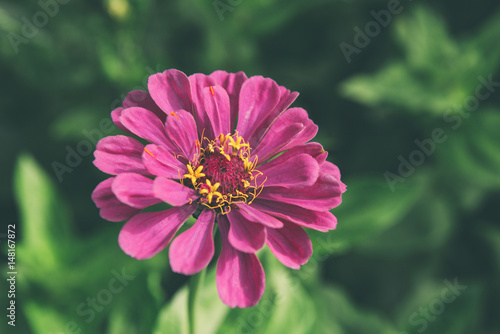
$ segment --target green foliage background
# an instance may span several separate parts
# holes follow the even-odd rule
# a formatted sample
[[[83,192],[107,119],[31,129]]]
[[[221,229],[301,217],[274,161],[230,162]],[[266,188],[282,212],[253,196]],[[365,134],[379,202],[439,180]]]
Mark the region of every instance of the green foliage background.
[[[383,333],[500,334],[500,229],[499,225],[500,177],[500,88],[494,85],[491,95],[472,108],[469,104],[482,78],[500,82],[500,6],[493,1],[401,1],[402,11],[347,62],[339,45],[343,42],[354,45],[355,27],[364,28],[373,18],[369,11],[386,9],[389,1],[373,0],[241,0],[219,0],[231,7],[219,16],[212,1],[75,0],[59,5],[58,12],[15,52],[8,37],[10,32],[22,36],[23,16],[33,23],[33,15],[42,10],[38,2],[0,1],[0,51],[1,105],[0,142],[3,161],[0,165],[2,225],[0,232],[3,277],[7,271],[7,224],[16,224],[16,328],[9,326],[3,314],[0,333],[187,333],[187,278],[170,272],[167,251],[143,262],[127,257],[118,247],[117,237],[122,224],[103,221],[90,198],[93,188],[106,177],[92,165],[92,154],[83,155],[80,163],[58,181],[52,163],[64,163],[69,151],[87,139],[83,132],[100,130],[100,123],[131,89],[145,89],[148,75],[174,67],[187,73],[244,70],[248,76],[262,74],[301,94],[294,105],[304,107],[321,129],[317,138],[330,153],[329,159],[339,166],[348,189],[341,206],[333,210],[338,218],[338,229],[327,234],[312,232],[314,256],[299,272],[282,267],[266,249],[259,254],[266,270],[266,292],[259,306],[248,309],[228,309],[217,297],[212,263],[200,293],[196,314],[196,333]],[[414,171],[391,186],[386,181],[387,172],[398,174],[402,158],[406,160],[419,148],[414,140],[430,139],[437,128],[446,136]],[[77,311],[90,309],[87,299],[102,296],[117,271],[134,277],[92,316]],[[443,302],[443,292],[453,281],[467,287],[451,302]],[[7,281],[0,280],[2,315],[8,306]]]

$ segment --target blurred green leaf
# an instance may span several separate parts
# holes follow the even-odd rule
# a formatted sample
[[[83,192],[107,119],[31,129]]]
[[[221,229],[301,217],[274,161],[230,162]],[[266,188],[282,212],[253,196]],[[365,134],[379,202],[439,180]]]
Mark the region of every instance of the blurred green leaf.
[[[228,306],[224,305],[218,296],[215,280],[215,269],[206,274],[203,285],[198,292],[198,303],[195,308],[195,333],[219,333],[219,329],[229,310]],[[154,333],[157,334],[170,333],[189,334],[187,310],[188,310],[187,300],[188,296],[188,289],[185,285],[175,295],[167,305],[160,310],[156,322]]]
[[[92,110],[93,106],[81,106],[73,110],[67,112],[58,117],[51,126],[50,131],[52,136],[56,139],[62,141],[88,139],[84,136],[83,131],[100,133],[100,136],[92,135],[92,141],[95,142],[105,135],[109,135],[109,133],[105,133],[99,130],[100,122],[104,117],[100,119]],[[111,122],[111,118],[108,116],[109,122]],[[118,132],[117,130],[112,132]]]
[[[424,177],[415,176],[405,182],[402,187],[392,192],[384,181],[373,178],[349,180],[347,191],[343,194],[342,203],[339,207],[332,210],[339,221],[336,229],[325,234],[317,231],[308,231],[313,243],[314,251],[320,254],[342,252],[350,248],[368,241],[400,221],[412,208],[425,187]]]
[[[477,325],[478,318],[482,312],[480,302],[482,291],[477,285],[473,285],[465,282],[458,277],[446,279],[440,282],[427,280],[418,282],[418,288],[401,308],[399,313],[400,319],[400,329],[405,331],[402,333],[421,333],[424,331],[431,334],[467,334],[473,332]]]
[[[450,133],[449,137],[439,150],[438,158],[441,164],[446,168],[450,175],[449,177],[461,180],[461,182],[488,189],[498,189],[500,186],[500,152],[498,148],[498,143],[500,143],[500,115],[499,110],[481,110],[471,114],[468,118],[462,119],[462,123],[454,132]]]
[[[373,313],[361,310],[348,299],[343,292],[336,288],[330,287],[324,287],[316,291],[316,299],[318,302],[318,314],[320,318],[314,329],[311,333],[326,334],[377,334],[381,333],[388,334],[399,334],[388,321]]]
[[[409,66],[415,69],[433,71],[443,65],[448,68],[453,65],[448,62],[455,61],[459,54],[459,49],[455,43],[448,34],[445,22],[438,14],[425,5],[421,4],[413,7],[410,14],[406,18],[396,21],[395,31],[399,43],[404,49]]]
[[[452,210],[446,201],[431,192],[422,196],[410,211],[396,224],[378,236],[366,241],[361,245],[360,250],[369,254],[376,254],[386,257],[406,257],[416,253],[436,252],[437,248],[443,245],[449,237],[452,227]]]
[[[15,192],[20,212],[22,224],[19,228],[23,230],[23,245],[33,250],[30,254],[31,259],[40,265],[55,269],[60,262],[65,253],[60,250],[65,249],[69,246],[68,242],[71,242],[69,228],[70,216],[63,199],[58,196],[52,182],[31,156],[23,155],[19,157],[15,170],[14,182],[15,184]]]
[[[66,327],[69,321],[66,317],[59,312],[46,305],[40,303],[34,302],[28,302],[24,307],[25,313],[27,318],[34,333],[46,334],[47,333],[66,333]],[[79,325],[75,324],[70,324],[67,326],[73,326],[77,327]]]
[[[467,97],[474,94],[474,90],[478,84],[477,78],[482,75],[486,76],[492,73],[498,66],[497,58],[500,53],[500,48],[496,42],[488,52],[486,63],[478,51],[484,48],[486,44],[492,42],[493,35],[498,36],[500,29],[498,21],[495,17],[487,24],[483,28],[477,39],[455,42],[447,32],[443,19],[427,6],[418,4],[411,12],[403,18],[399,18],[394,25],[397,39],[405,52],[406,57],[404,61],[398,60],[390,62],[376,73],[371,75],[358,75],[352,77],[342,84],[340,91],[344,96],[372,107],[377,106],[389,106],[398,111],[402,108],[417,113],[428,112],[436,114],[441,114],[454,110],[454,105],[462,105]]]

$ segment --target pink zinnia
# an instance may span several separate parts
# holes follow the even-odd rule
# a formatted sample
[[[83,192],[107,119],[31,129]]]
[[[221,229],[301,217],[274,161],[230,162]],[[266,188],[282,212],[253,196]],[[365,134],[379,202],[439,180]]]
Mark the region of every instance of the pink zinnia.
[[[170,265],[174,272],[191,275],[205,268],[214,256],[213,228],[216,220],[222,239],[222,250],[217,263],[216,280],[220,299],[230,307],[247,307],[256,305],[264,292],[265,278],[263,269],[255,253],[266,244],[279,261],[291,268],[297,269],[308,261],[312,253],[311,241],[302,226],[324,232],[336,228],[336,219],[330,210],[340,204],[345,185],[341,182],[339,168],[326,160],[327,154],[319,143],[309,142],[316,134],[318,129],[303,108],[288,108],[298,95],[262,76],[247,77],[243,72],[233,73],[217,71],[209,75],[195,74],[188,77],[180,71],[172,69],[149,77],[148,92],[133,91],[128,94],[121,107],[111,111],[112,119],[118,127],[149,142],[146,146],[132,137],[120,135],[103,138],[97,145],[94,164],[103,172],[114,175],[99,184],[91,195],[102,217],[111,221],[128,220],[120,232],[118,242],[125,253],[137,259],[150,258],[166,247],[186,220],[195,213],[199,214],[196,223],[173,240],[169,252]],[[162,202],[168,203],[173,208],[158,212],[140,212],[145,208]]]

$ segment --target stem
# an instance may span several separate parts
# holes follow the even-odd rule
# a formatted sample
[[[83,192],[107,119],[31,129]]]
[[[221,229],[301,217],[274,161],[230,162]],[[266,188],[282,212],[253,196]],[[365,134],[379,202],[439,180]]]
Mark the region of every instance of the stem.
[[[191,276],[189,284],[188,301],[188,325],[190,334],[195,334],[195,307],[197,299],[197,293],[199,289],[203,282],[205,276],[206,268],[202,270],[202,271],[195,275]]]

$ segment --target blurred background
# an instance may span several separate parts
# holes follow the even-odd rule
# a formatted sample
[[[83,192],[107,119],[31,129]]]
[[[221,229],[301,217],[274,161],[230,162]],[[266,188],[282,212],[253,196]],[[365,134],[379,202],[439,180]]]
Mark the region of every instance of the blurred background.
[[[249,309],[229,309],[218,300],[211,263],[196,311],[196,333],[383,333],[500,334],[500,214],[500,7],[496,1],[326,0],[184,0],[180,1],[98,0],[43,0],[30,2],[0,1],[0,76],[1,80],[0,165],[2,226],[0,232],[2,254],[1,309],[8,313],[7,225],[15,223],[16,283],[16,327],[2,314],[0,333],[72,334],[77,333],[186,333],[187,277],[170,272],[167,250],[150,260],[138,261],[122,253],[116,240],[122,224],[103,221],[89,195],[105,176],[92,165],[95,142],[101,137],[120,133],[109,126],[110,113],[132,89],[146,89],[148,75],[174,67],[186,73],[209,73],[218,69],[268,77],[301,94],[293,105],[305,108],[320,129],[316,139],[330,152],[329,160],[337,164],[348,187],[341,206],[332,211],[338,218],[338,228],[330,233],[311,233],[315,255],[299,272],[282,267],[265,249],[259,254],[266,270],[266,292],[259,305]]]

